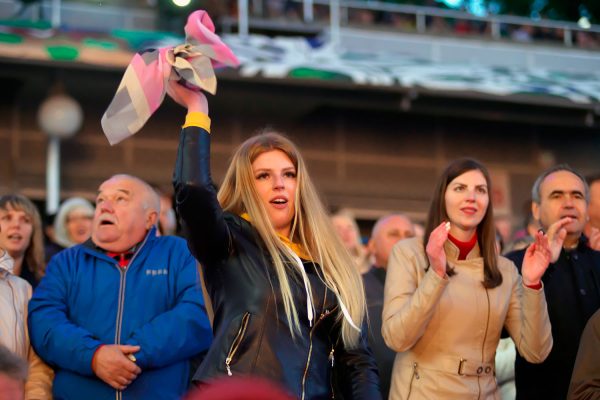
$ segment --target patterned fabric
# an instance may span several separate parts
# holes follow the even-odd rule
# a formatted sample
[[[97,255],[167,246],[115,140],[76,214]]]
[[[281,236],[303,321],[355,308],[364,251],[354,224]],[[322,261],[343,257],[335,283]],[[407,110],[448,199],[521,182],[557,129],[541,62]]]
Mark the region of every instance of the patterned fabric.
[[[101,123],[105,134],[112,146],[138,132],[160,105],[165,97],[166,89],[169,80],[176,80],[185,86],[215,94],[217,85],[214,68],[225,66],[237,67],[240,63],[233,53],[214,32],[215,28],[210,16],[204,10],[198,10],[189,15],[185,28],[186,42],[175,47],[166,47],[148,51],[134,56],[127,69],[112,101],[102,118]]]

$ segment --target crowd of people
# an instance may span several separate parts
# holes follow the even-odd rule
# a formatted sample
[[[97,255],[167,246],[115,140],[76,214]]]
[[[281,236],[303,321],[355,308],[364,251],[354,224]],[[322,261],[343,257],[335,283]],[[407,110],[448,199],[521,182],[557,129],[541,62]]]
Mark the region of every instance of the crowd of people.
[[[298,148],[280,132],[265,132],[248,138],[236,151],[218,191],[210,174],[211,123],[205,94],[171,81],[166,92],[188,111],[181,133],[173,179],[174,198],[133,175],[114,175],[100,184],[94,206],[83,198],[65,200],[52,224],[53,244],[45,247],[54,255],[45,263],[41,218],[34,204],[24,196],[7,194],[0,198],[0,391],[16,399],[123,399],[221,398],[324,399],[454,399],[458,398],[517,399],[586,399],[599,395],[598,326],[600,303],[600,179],[588,180],[566,164],[547,169],[533,182],[531,209],[536,227],[518,248],[503,257],[491,202],[492,182],[485,166],[470,158],[451,161],[436,183],[423,233],[405,214],[387,215],[376,221],[367,244],[363,244],[355,221],[347,214],[328,216]],[[183,237],[174,236],[178,224]]]
[[[411,10],[405,12],[386,10],[372,10],[367,3],[363,9],[356,1],[354,6],[348,9],[343,15],[347,18],[346,22],[349,26],[370,29],[386,29],[408,33],[414,33],[418,30],[416,13]],[[464,18],[452,16],[429,15],[424,19],[423,32],[419,32],[433,35],[480,38],[492,38],[492,20],[479,19],[465,12]],[[531,43],[557,45],[563,45],[565,41],[565,27],[537,26],[532,19],[532,24],[512,23],[502,22],[498,28],[498,34],[500,39],[520,43]],[[250,15],[256,17],[282,23],[283,31],[288,23],[299,23],[304,20],[303,3],[287,0],[266,0],[261,2],[261,7],[250,7]],[[572,35],[573,46],[583,49],[594,50],[600,49],[600,33],[586,30],[582,28],[573,30]],[[205,5],[212,15],[220,17],[228,16],[232,18],[238,18],[237,1],[222,2],[207,1]],[[315,4],[313,8],[313,19],[322,23],[329,23],[329,5]],[[440,3],[432,0],[423,5],[431,9],[440,8]],[[553,21],[549,18],[543,18],[544,21]]]

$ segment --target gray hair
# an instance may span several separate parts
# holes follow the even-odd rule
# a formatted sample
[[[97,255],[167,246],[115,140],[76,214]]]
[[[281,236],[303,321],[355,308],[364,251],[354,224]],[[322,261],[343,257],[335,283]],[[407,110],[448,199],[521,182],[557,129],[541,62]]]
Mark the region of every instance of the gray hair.
[[[8,348],[0,344],[0,374],[3,374],[9,377],[10,379],[15,380],[22,382],[26,382],[28,375],[28,365],[26,361],[10,351]]]
[[[541,185],[547,176],[553,173],[561,171],[566,171],[571,173],[577,176],[582,182],[584,186],[584,192],[586,203],[590,202],[589,186],[584,176],[574,169],[567,164],[560,164],[547,169],[542,172],[537,178],[532,188],[531,196],[534,203],[541,204]]]
[[[375,223],[371,231],[371,238],[374,238],[379,232],[382,226],[386,223],[392,218],[398,217],[403,219],[411,225],[414,232],[414,225],[412,221],[407,215],[399,213],[394,213],[396,214],[390,214],[380,217]]]
[[[135,176],[127,174],[117,174],[110,177],[107,181],[115,178],[122,179],[128,179],[134,181],[142,186],[143,190],[145,191],[143,204],[144,210],[149,208],[154,211],[160,214],[160,198],[159,196],[152,186],[143,180]]]
[[[74,211],[80,211],[92,218],[94,214],[94,208],[88,200],[78,197],[74,197],[69,199],[68,199],[61,205],[54,221],[55,241],[60,245],[66,248],[71,247],[77,244],[68,235],[66,226],[68,221],[69,215]]]

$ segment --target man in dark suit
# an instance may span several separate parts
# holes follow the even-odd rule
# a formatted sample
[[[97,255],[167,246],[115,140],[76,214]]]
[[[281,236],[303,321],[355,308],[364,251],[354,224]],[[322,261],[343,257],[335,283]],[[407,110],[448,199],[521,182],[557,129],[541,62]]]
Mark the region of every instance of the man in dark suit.
[[[553,399],[562,400],[566,398],[570,380],[581,335],[587,321],[596,310],[600,308],[600,252],[591,249],[583,232],[588,217],[589,189],[583,177],[577,171],[566,165],[558,165],[543,172],[536,181],[532,189],[532,212],[534,217],[548,235],[552,249],[552,262],[542,278],[552,329],[554,343],[552,351],[546,360],[540,364],[531,364],[518,355],[515,364],[515,376],[518,400]],[[508,256],[520,269],[525,250],[511,252]]]
[[[388,398],[392,368],[396,353],[386,346],[381,334],[382,316],[385,276],[388,261],[392,248],[399,240],[415,236],[413,224],[408,217],[398,214],[381,217],[373,227],[372,234],[368,244],[368,250],[373,259],[374,263],[369,271],[363,275],[363,279],[365,287],[369,318],[369,344],[372,350],[378,366],[380,378],[380,387],[383,398]]]

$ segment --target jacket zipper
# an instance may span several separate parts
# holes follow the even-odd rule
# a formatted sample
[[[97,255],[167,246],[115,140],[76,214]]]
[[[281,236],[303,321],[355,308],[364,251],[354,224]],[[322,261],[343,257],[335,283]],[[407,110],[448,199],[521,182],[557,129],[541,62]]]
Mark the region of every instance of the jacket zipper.
[[[409,390],[407,395],[407,399],[411,397],[410,396],[412,391],[413,382],[415,379],[418,380],[420,379],[420,376],[418,372],[418,364],[419,363],[415,362],[413,364],[413,374],[411,378],[411,380],[409,384]]]
[[[117,317],[115,335],[115,344],[121,344],[120,339],[121,335],[122,321],[124,306],[125,293],[126,279],[126,274],[127,270],[133,263],[138,254],[140,253],[148,239],[148,233],[144,240],[138,249],[132,257],[129,262],[126,268],[122,268],[117,262],[115,265],[120,274],[120,279],[119,296]],[[116,392],[116,400],[122,400],[122,391],[118,390]]]
[[[335,362],[335,354],[334,356],[335,349],[333,343],[329,355],[329,362],[330,360],[332,370],[331,373],[333,376],[333,370]],[[330,385],[331,395],[331,399],[335,399],[335,394],[333,386],[332,379],[330,379]]]
[[[306,364],[302,380],[302,395],[301,399],[304,400],[305,396],[305,387],[306,379],[308,371],[310,364],[312,352],[312,346],[313,348],[312,339],[313,333],[319,322],[321,322],[331,311],[326,309],[320,316],[318,320],[315,323],[310,331],[309,336],[309,350]]]
[[[250,316],[250,312],[245,312],[242,318],[241,324],[235,337],[231,345],[227,356],[225,360],[225,365],[227,370],[228,376],[232,376],[230,364],[240,345],[245,334]]]

